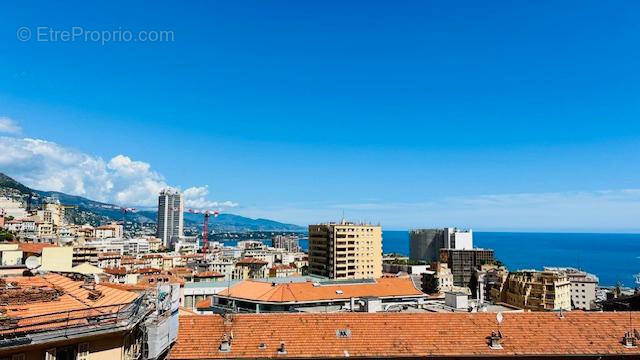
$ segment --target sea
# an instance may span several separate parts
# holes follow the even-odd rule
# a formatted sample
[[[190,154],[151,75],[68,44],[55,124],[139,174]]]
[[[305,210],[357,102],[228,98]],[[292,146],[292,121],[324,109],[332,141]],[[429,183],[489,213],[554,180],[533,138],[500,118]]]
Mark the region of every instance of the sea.
[[[473,237],[475,247],[494,249],[496,258],[503,262],[510,270],[525,269],[541,269],[545,266],[575,267],[596,275],[600,279],[600,286],[614,286],[619,283],[628,287],[636,287],[634,274],[640,273],[640,234],[586,233],[535,233],[513,232],[474,232]],[[407,231],[383,231],[383,252],[409,255],[409,237]],[[305,250],[308,245],[306,238],[299,243]]]

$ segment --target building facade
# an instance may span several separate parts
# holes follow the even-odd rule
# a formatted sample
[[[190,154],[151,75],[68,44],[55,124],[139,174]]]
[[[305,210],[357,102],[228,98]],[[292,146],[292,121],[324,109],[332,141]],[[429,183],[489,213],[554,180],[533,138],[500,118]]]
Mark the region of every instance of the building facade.
[[[449,227],[441,229],[415,229],[409,231],[410,241],[410,259],[416,261],[422,261],[428,263],[434,262],[439,260],[440,250],[445,249],[468,250],[473,249],[473,234],[472,230],[460,230],[454,227]]]
[[[552,271],[562,271],[566,273],[570,283],[571,303],[573,309],[590,310],[595,309],[596,293],[599,281],[595,275],[585,272],[575,268],[568,268],[546,267],[543,270]]]
[[[309,274],[326,277],[333,279],[350,279],[378,278],[382,276],[382,227],[366,224],[359,224],[343,221],[339,223],[322,224],[309,226]]]
[[[410,259],[416,261],[423,261],[430,263],[438,260],[440,250],[443,246],[444,242],[444,233],[442,229],[415,229],[409,231],[410,241]]]
[[[453,275],[453,281],[455,286],[465,287],[469,287],[474,274],[475,269],[479,268],[481,265],[494,262],[494,251],[491,249],[441,249],[440,254],[440,262],[447,264]]]
[[[279,249],[283,249],[290,252],[296,252],[300,251],[299,240],[298,236],[294,235],[274,235],[272,238],[272,247]]]
[[[177,191],[174,191],[170,189],[165,189],[160,192],[158,199],[157,230],[157,237],[163,241],[163,246],[169,248],[174,240],[180,238],[183,234],[183,218],[184,206],[182,194]]]
[[[500,301],[524,309],[536,311],[571,310],[571,286],[567,274],[562,271],[551,271],[522,270],[509,273],[498,298],[494,298],[494,301]]]

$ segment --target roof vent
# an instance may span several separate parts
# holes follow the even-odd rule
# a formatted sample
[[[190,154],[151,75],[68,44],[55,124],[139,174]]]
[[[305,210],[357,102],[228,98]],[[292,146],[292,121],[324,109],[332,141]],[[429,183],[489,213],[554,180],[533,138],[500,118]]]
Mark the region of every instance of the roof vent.
[[[260,343],[258,347],[258,349],[263,350],[267,348],[267,345],[264,343]]]
[[[222,352],[230,352],[231,350],[231,340],[228,334],[225,333],[222,338],[219,347],[219,351]]]
[[[336,337],[339,338],[350,338],[351,336],[351,330],[349,329],[340,329],[336,330]]]
[[[626,332],[623,338],[622,342],[625,348],[635,348],[636,346],[636,335],[634,334],[630,331]]]
[[[314,282],[313,285],[313,287],[319,287],[320,285],[320,283],[318,282]]]
[[[343,291],[341,290],[336,290],[336,292],[335,290],[336,294],[343,294]]]
[[[499,330],[497,333],[492,331],[491,335],[488,337],[489,341],[489,346],[490,348],[495,350],[499,350],[503,349],[502,344],[501,346],[500,342],[502,338],[503,337],[501,332]]]
[[[287,353],[286,347],[284,342],[282,342],[278,348],[277,350],[277,354],[282,355],[286,355]]]

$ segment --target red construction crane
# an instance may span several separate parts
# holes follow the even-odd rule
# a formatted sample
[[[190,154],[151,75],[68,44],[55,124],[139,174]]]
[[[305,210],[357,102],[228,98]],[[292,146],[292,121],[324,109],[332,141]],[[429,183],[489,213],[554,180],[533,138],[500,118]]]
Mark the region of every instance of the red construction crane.
[[[215,210],[200,210],[188,209],[188,213],[199,214],[204,214],[203,225],[203,253],[207,254],[208,246],[208,232],[209,234],[208,227],[209,217],[213,215],[215,217],[219,216],[219,211]]]

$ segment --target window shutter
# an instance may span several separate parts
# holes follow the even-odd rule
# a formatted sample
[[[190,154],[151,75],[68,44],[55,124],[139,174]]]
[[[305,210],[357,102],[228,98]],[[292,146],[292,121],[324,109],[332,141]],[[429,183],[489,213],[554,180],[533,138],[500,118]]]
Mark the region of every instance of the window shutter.
[[[78,344],[77,356],[77,360],[88,360],[89,356],[89,343],[85,342],[86,343],[82,343]]]
[[[56,350],[57,349],[53,348],[45,351],[45,360],[56,360]]]

